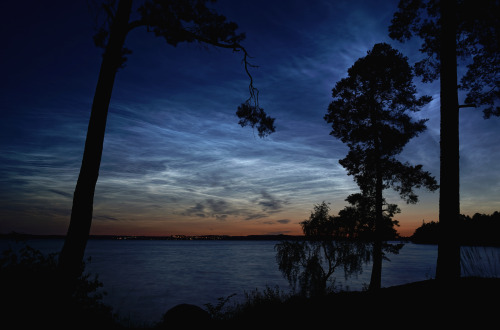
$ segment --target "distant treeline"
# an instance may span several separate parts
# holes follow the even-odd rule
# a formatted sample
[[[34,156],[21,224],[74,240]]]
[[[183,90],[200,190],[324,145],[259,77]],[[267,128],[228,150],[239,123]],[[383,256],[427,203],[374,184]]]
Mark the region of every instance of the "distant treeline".
[[[301,235],[299,236],[291,235],[277,234],[275,235],[256,235],[240,236],[218,235],[181,235],[159,236],[147,236],[125,235],[90,235],[88,239],[101,240],[270,240],[274,241],[289,240],[300,240],[305,238]],[[22,241],[32,239],[64,239],[65,235],[41,235],[12,232],[10,233],[0,233],[0,239],[10,239],[18,241]]]
[[[461,215],[458,226],[458,237],[461,245],[477,245],[500,246],[500,213],[496,210],[493,214],[489,215],[477,213],[471,217],[469,216]],[[417,228],[411,238],[412,242],[424,244],[437,244],[438,240],[439,223],[432,220],[431,222],[423,223],[421,227]]]
[[[458,231],[459,239],[461,245],[479,245],[500,246],[500,212],[497,211],[490,215],[476,213],[472,217],[461,215]],[[302,235],[288,235],[278,234],[276,235],[256,235],[240,236],[218,235],[193,235],[147,236],[109,235],[91,235],[89,239],[134,240],[266,240],[279,241],[286,240],[290,241],[307,239]],[[408,238],[400,237],[401,240],[409,240],[415,243],[424,244],[437,244],[439,223],[434,221],[425,222],[418,228],[417,228],[412,236]],[[12,232],[10,233],[0,233],[0,239],[12,239],[21,241],[31,239],[64,239],[65,235],[36,235]]]

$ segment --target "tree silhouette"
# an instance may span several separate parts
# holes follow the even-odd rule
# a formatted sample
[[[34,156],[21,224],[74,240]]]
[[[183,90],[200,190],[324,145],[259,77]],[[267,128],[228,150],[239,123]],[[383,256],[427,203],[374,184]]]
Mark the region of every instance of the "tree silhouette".
[[[362,265],[370,260],[370,252],[368,246],[364,242],[344,235],[354,229],[349,227],[354,223],[347,221],[342,221],[339,217],[329,216],[330,207],[323,201],[321,204],[315,205],[309,219],[300,223],[306,240],[302,241],[283,241],[275,245],[277,252],[276,259],[280,270],[293,288],[298,290],[299,294],[310,297],[322,295],[332,290],[336,279],[332,276],[338,268],[343,269],[346,278],[362,271]]]
[[[137,11],[139,19],[131,20],[132,0],[120,0],[103,3],[103,8],[108,16],[106,21],[94,38],[96,45],[103,47],[104,51],[91,111],[84,151],[80,172],[74,193],[71,218],[65,242],[59,257],[59,268],[64,279],[68,280],[67,287],[71,289],[72,283],[80,274],[83,257],[90,230],[92,219],[94,190],[98,177],[103,145],[107,115],[116,73],[125,63],[127,54],[132,53],[123,46],[127,35],[132,29],[143,27],[161,37],[169,44],[174,46],[182,42],[199,42],[217,47],[225,48],[242,53],[245,70],[250,79],[249,89],[250,97],[238,109],[237,114],[240,118],[240,125],[245,126],[257,127],[261,137],[274,132],[274,119],[268,117],[258,104],[258,91],[254,86],[249,70],[248,53],[240,44],[245,35],[236,33],[237,25],[232,22],[227,22],[225,17],[206,7],[207,0],[144,0]]]
[[[415,203],[419,200],[414,190],[423,186],[431,190],[437,189],[436,180],[427,172],[423,171],[421,165],[413,166],[407,163],[403,164],[394,157],[402,151],[409,140],[425,130],[425,119],[414,122],[408,112],[416,112],[431,99],[427,96],[415,97],[416,89],[412,81],[413,73],[405,57],[386,43],[379,43],[362,58],[358,59],[352,67],[348,69],[348,77],[338,81],[332,91],[333,100],[329,105],[325,120],[332,125],[331,135],[346,143],[350,149],[346,157],[338,162],[354,177],[364,196],[373,197],[375,209],[374,259],[370,289],[380,288],[381,282],[383,233],[384,226],[383,205],[383,190],[392,187],[409,203]]]
[[[343,236],[350,238],[350,237],[366,241],[373,241],[374,239],[376,217],[375,206],[375,199],[371,196],[365,195],[361,193],[356,193],[348,196],[346,200],[350,205],[346,206],[343,210],[339,211],[337,223],[342,228],[351,230],[351,232],[346,232]],[[401,211],[396,204],[388,204],[384,198],[382,202],[383,206],[383,225],[381,230],[381,234],[384,240],[393,240],[397,238],[397,232],[394,227],[399,225],[399,221],[392,218]]]
[[[458,223],[457,238],[461,245],[468,246],[479,245],[496,246],[500,246],[500,242],[497,234],[500,229],[500,213],[496,211],[491,214],[491,215],[476,213],[471,217],[466,215],[460,215]],[[412,236],[412,241],[416,243],[437,244],[439,241],[439,232],[440,222],[431,221],[426,223],[424,221],[421,226],[417,228]]]
[[[457,240],[457,230],[460,213],[459,178],[459,108],[467,105],[459,106],[457,87],[467,90],[466,102],[475,103],[470,106],[484,106],[484,117],[488,118],[492,115],[499,116],[500,82],[498,78],[500,59],[498,47],[500,39],[499,1],[479,0],[464,0],[460,1],[446,0],[401,0],[389,30],[390,37],[403,42],[415,35],[423,40],[421,51],[427,54],[427,58],[415,64],[416,74],[422,76],[424,83],[440,78],[441,99],[440,184],[439,219],[440,236],[436,272],[436,279],[454,279],[460,277],[460,246]],[[466,60],[468,70],[462,78],[459,86],[457,76],[457,57]]]

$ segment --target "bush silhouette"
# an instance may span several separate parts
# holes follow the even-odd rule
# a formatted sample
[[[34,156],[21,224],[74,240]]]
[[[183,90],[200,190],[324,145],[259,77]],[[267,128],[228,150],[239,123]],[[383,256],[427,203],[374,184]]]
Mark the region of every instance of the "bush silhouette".
[[[0,258],[0,286],[3,318],[2,323],[20,328],[33,326],[38,327],[47,326],[52,329],[65,328],[75,329],[88,327],[93,324],[99,324],[111,329],[114,322],[111,308],[105,305],[102,301],[104,292],[98,290],[103,286],[96,276],[92,279],[90,274],[84,272],[78,280],[75,292],[68,298],[62,298],[59,275],[57,265],[57,254],[45,254],[25,244],[21,249],[15,251],[11,248],[3,252]]]

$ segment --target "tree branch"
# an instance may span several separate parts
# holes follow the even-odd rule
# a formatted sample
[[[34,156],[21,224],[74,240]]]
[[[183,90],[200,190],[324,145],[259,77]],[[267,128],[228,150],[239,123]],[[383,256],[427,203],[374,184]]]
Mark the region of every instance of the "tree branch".
[[[129,32],[134,29],[138,27],[145,26],[147,26],[146,22],[145,22],[141,19],[142,20],[137,20],[133,21],[128,24],[128,32]]]
[[[250,80],[249,88],[250,96],[247,101],[254,100],[255,107],[258,107],[258,98],[259,90],[253,86],[253,78],[249,70],[250,67],[259,67],[248,62],[248,58],[251,57],[248,52],[243,46],[236,42],[229,44],[220,42],[206,38],[188,30],[183,30],[194,39],[201,42],[218,47],[227,49],[231,49],[235,52],[242,51],[243,53],[243,60],[245,71]]]

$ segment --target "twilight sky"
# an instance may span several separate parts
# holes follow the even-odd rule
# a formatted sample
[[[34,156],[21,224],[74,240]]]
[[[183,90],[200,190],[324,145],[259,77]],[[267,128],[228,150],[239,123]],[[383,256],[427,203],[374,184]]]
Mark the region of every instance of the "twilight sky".
[[[276,133],[262,140],[252,128],[240,128],[235,113],[237,106],[248,98],[248,79],[244,71],[241,54],[196,44],[183,44],[173,47],[143,29],[133,30],[125,44],[132,52],[124,69],[118,72],[110,108],[99,180],[96,188],[92,234],[168,235],[175,234],[301,234],[299,222],[308,218],[314,205],[326,200],[335,214],[346,205],[345,197],[359,191],[353,180],[337,162],[347,154],[347,147],[329,135],[330,129],[323,117],[331,100],[331,90],[353,64],[377,43],[387,42],[407,56],[411,65],[423,56],[418,50],[419,40],[401,44],[388,38],[388,27],[399,0],[286,0],[219,0],[214,7],[232,21],[236,22],[247,37],[243,44],[252,56],[254,84],[260,91],[260,104],[268,114],[276,118]],[[65,234],[69,223],[73,192],[78,176],[92,100],[103,51],[93,45],[96,12],[83,0],[61,1],[3,1],[0,7],[2,18],[1,30],[0,147],[0,232]],[[461,109],[461,213],[471,215],[477,212],[489,214],[500,209],[499,118],[484,120],[480,109]],[[413,164],[421,164],[439,180],[439,83],[423,84],[416,78],[419,93],[433,95],[434,100],[416,116],[429,119],[428,130],[407,145],[400,158]],[[409,235],[424,221],[438,220],[438,192],[419,191],[420,203],[410,206],[388,189],[384,197],[401,207],[399,233]]]

